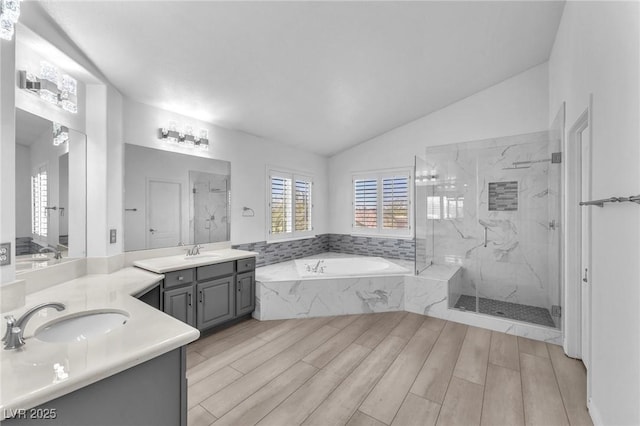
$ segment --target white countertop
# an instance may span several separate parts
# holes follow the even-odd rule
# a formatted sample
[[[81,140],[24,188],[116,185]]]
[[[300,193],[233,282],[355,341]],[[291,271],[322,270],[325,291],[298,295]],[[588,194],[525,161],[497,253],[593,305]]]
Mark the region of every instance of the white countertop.
[[[112,274],[100,275],[89,275],[51,287],[27,296],[25,307],[12,311],[2,312],[1,315],[13,314],[16,318],[35,305],[46,302],[60,302],[67,306],[61,313],[53,309],[42,309],[28,322],[24,333],[26,344],[18,350],[0,350],[0,409],[4,416],[12,409],[28,409],[69,393],[192,342],[200,336],[198,330],[155,309],[132,297],[154,286],[164,276],[134,268],[126,268]],[[105,308],[125,311],[130,315],[125,325],[105,334],[80,342],[48,343],[37,340],[33,335],[36,329],[52,320],[74,313]],[[61,380],[55,375],[54,364],[62,365],[67,377]]]
[[[152,258],[133,262],[134,265],[140,268],[157,273],[164,273],[230,261],[251,257],[255,257],[259,254],[255,252],[233,249],[221,249],[223,250],[202,251],[200,255],[194,256],[189,256],[181,255]]]

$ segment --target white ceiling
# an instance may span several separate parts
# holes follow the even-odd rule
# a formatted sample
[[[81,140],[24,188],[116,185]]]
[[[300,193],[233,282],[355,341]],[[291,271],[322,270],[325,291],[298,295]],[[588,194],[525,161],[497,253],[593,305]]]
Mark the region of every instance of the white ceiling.
[[[137,101],[227,127],[265,137],[329,156],[436,110],[548,60],[564,4],[556,1],[384,2],[324,2],[48,1],[40,4],[123,94]]]

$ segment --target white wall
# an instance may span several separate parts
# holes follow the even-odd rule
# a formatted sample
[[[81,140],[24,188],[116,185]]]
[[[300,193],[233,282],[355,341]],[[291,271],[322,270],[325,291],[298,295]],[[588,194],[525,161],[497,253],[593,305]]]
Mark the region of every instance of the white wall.
[[[231,162],[231,240],[233,244],[261,241],[266,240],[266,171],[267,165],[301,171],[314,177],[314,218],[315,234],[328,233],[328,211],[327,158],[322,156],[242,132],[226,129],[126,99],[124,105],[124,142],[132,144],[218,159]],[[159,128],[166,125],[171,119],[179,123],[191,123],[194,129],[205,128],[209,131],[210,148],[206,152],[170,145],[158,138]],[[255,217],[242,217],[242,209],[245,205],[255,211]]]
[[[397,128],[334,156],[329,160],[329,171],[331,192],[330,201],[332,215],[330,227],[331,232],[348,234],[352,232],[351,225],[351,176],[353,172],[388,168],[413,167],[415,154],[424,155],[425,147],[444,144],[534,132],[548,129],[548,82],[547,63],[540,65],[419,119]]]
[[[26,146],[17,144],[16,147],[16,200],[15,204],[16,218],[16,237],[31,237],[32,228],[31,227],[31,178],[30,167],[20,167],[19,164],[26,165],[30,164],[31,158],[30,148]]]
[[[0,40],[0,243],[11,242],[11,259],[15,258],[15,147],[15,38],[13,41]],[[6,283],[13,282],[15,278],[15,265],[13,261],[11,265],[0,267],[0,283]]]
[[[634,2],[567,2],[549,63],[549,122],[562,101],[566,101],[566,126],[568,130],[588,105],[589,94],[593,92],[592,138],[593,144],[593,198],[636,195],[640,193],[640,137],[639,78],[640,3]],[[640,261],[640,206],[626,203],[592,209],[592,327],[591,406],[594,421],[609,425],[640,425]]]

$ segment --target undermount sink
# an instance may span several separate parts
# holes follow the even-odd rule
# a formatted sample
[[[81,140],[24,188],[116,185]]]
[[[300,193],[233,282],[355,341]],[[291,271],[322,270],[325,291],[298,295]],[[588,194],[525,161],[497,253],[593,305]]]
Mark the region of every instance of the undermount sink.
[[[35,337],[39,340],[46,342],[66,342],[83,341],[98,336],[106,334],[117,328],[123,326],[127,321],[129,317],[128,313],[118,310],[93,310],[70,315],[45,324],[36,330]]]
[[[217,259],[221,257],[221,256],[217,254],[213,254],[201,253],[203,254],[193,255],[185,255],[185,259],[188,260],[200,261],[210,259]]]

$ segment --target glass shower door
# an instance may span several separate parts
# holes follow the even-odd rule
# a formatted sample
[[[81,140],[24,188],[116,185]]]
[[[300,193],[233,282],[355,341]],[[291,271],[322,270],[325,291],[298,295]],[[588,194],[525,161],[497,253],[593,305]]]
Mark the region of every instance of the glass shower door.
[[[426,161],[430,174],[432,192],[427,197],[427,223],[432,225],[435,262],[461,266],[460,279],[449,286],[449,307],[551,327],[559,326],[559,317],[551,314],[559,312],[560,300],[560,238],[557,226],[560,218],[560,166],[557,154],[558,147],[550,143],[548,131],[493,140],[477,141],[427,149]]]

